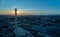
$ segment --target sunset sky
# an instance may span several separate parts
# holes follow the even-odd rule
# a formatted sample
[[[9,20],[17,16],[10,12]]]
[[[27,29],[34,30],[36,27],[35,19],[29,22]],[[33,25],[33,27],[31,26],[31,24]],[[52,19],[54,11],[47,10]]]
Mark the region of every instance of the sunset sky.
[[[25,15],[23,14],[30,15],[57,15],[55,14],[59,15],[60,13],[60,0],[0,0],[0,14],[6,14],[11,15],[9,14],[14,14],[14,8],[17,8],[18,10],[18,14],[21,15]]]

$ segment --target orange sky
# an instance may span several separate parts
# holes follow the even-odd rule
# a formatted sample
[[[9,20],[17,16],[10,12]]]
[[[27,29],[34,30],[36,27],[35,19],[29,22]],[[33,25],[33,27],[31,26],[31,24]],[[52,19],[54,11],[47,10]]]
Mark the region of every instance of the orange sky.
[[[18,10],[17,13],[19,15],[42,15],[49,14],[47,15],[51,14],[51,11],[50,13],[48,12],[42,13],[44,12],[36,12],[30,11],[32,12],[26,11]],[[5,11],[0,11],[0,14],[10,15],[14,15],[15,14],[14,10],[11,11],[7,10],[3,10]],[[59,14],[60,13],[56,13],[54,14]],[[52,13],[53,14],[55,13]]]

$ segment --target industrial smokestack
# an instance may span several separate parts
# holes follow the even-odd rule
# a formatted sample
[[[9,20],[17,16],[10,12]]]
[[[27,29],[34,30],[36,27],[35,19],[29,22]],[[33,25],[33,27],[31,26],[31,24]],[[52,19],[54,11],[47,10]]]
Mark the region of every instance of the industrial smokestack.
[[[15,16],[17,16],[17,8],[15,8]]]
[[[17,8],[15,8],[15,26],[17,26]]]

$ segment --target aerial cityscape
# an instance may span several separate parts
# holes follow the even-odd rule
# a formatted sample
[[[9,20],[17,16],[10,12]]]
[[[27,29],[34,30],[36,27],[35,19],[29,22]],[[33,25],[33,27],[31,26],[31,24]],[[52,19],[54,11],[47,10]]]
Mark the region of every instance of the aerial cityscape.
[[[0,37],[60,37],[60,0],[1,0],[0,3],[1,1],[0,6],[1,4],[0,9]]]

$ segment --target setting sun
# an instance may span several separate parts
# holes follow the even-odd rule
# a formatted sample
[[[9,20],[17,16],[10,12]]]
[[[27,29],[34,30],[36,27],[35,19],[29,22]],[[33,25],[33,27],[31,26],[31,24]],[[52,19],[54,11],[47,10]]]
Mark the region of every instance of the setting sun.
[[[17,10],[17,15],[21,15],[22,13],[22,11],[21,10]],[[15,11],[13,11],[15,10],[11,11],[11,15],[15,15]]]
[[[21,10],[17,10],[17,15],[19,15],[23,12]]]

